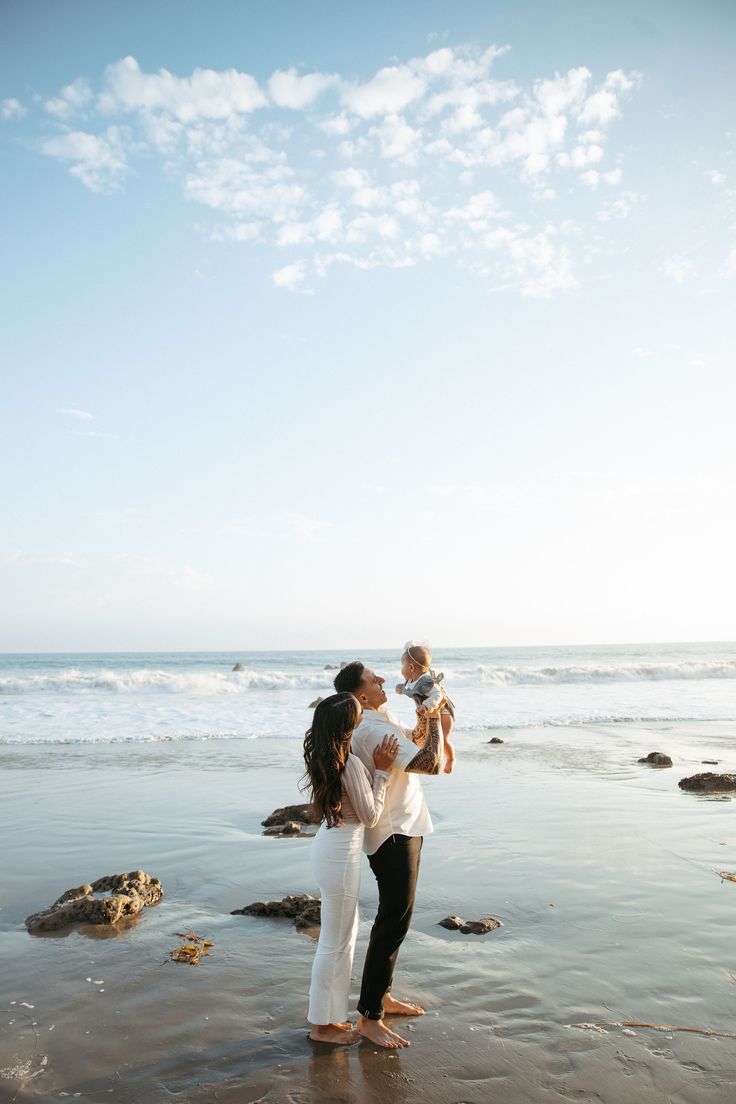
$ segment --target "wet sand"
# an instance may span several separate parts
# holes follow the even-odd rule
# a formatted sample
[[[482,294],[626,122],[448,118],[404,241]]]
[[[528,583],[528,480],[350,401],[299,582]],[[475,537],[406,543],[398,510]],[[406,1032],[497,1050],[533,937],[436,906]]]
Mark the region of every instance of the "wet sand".
[[[704,723],[500,730],[504,745],[488,745],[491,732],[458,734],[459,767],[453,776],[424,783],[437,831],[425,843],[413,930],[400,954],[395,992],[425,1004],[427,1016],[405,1025],[412,1048],[395,1056],[364,1042],[348,1050],[309,1043],[304,1015],[314,942],[287,922],[230,915],[231,908],[293,892],[315,891],[308,863],[309,840],[263,838],[259,823],[275,806],[299,800],[300,743],[296,740],[0,747],[0,801],[3,812],[0,1009],[0,1101],[81,1099],[151,1104],[166,1101],[289,1104],[403,1102],[534,1104],[558,1100],[691,1104],[732,1101],[736,1088],[736,1039],[649,1030],[594,1032],[569,1027],[579,1022],[632,1020],[736,1031],[736,884],[719,881],[716,871],[736,869],[732,798],[688,796],[677,789],[678,778],[702,769],[736,770],[732,726]],[[74,884],[138,867],[163,879],[165,899],[120,930],[88,929],[30,937],[22,920]],[[214,942],[212,955],[196,967],[165,962],[187,926]],[[447,914],[499,917],[505,926],[482,938],[444,931],[436,922]],[[365,863],[354,995],[376,899],[372,875]],[[634,760],[654,749],[670,753],[675,768],[652,771]],[[700,763],[720,758],[717,769]]]

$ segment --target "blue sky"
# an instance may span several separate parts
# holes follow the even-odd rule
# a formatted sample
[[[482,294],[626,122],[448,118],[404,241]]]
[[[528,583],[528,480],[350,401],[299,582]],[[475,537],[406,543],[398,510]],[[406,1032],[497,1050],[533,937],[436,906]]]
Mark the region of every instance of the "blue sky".
[[[358,4],[7,3],[3,6],[0,77],[3,419],[4,519],[0,548],[3,650],[371,646],[423,636],[440,645],[734,638],[736,599],[730,580],[734,553],[733,332],[736,249],[734,6],[726,3],[512,3]]]

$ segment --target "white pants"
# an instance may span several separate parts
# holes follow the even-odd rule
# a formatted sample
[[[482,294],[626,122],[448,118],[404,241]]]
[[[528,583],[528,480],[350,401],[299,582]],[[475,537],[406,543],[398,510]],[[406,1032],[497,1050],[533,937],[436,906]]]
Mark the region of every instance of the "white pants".
[[[328,829],[321,825],[311,846],[311,860],[313,872],[320,889],[321,905],[321,931],[312,970],[309,997],[308,1021],[318,1025],[343,1022],[347,1020],[351,972],[359,922],[358,903],[360,884],[360,870],[364,829],[361,824],[347,823]]]

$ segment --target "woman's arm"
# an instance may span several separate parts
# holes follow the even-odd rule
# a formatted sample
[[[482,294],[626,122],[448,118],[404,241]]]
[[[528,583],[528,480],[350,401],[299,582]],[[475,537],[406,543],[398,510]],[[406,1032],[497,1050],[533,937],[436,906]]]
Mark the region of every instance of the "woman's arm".
[[[375,827],[383,809],[389,775],[387,771],[376,770],[372,782],[369,772],[362,762],[353,755],[349,755],[343,772],[343,784],[348,798],[358,820],[367,827]]]

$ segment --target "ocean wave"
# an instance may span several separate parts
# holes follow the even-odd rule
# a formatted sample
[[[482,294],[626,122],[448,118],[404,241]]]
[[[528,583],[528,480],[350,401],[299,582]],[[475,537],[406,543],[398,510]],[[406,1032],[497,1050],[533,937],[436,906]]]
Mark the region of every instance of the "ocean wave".
[[[736,660],[700,661],[691,661],[609,665],[569,665],[538,667],[522,667],[479,665],[474,673],[458,671],[453,674],[448,673],[445,681],[447,685],[472,685],[474,681],[486,686],[544,685],[580,683],[584,684],[674,681],[696,681],[718,679],[736,679]]]
[[[329,679],[323,674],[302,672],[293,674],[282,671],[257,671],[249,668],[239,672],[173,672],[151,669],[117,671],[106,669],[90,672],[71,668],[51,674],[42,674],[23,676],[8,676],[0,678],[0,694],[25,694],[37,692],[104,691],[121,693],[155,691],[176,694],[210,695],[239,694],[255,689],[326,689],[329,685]]]

